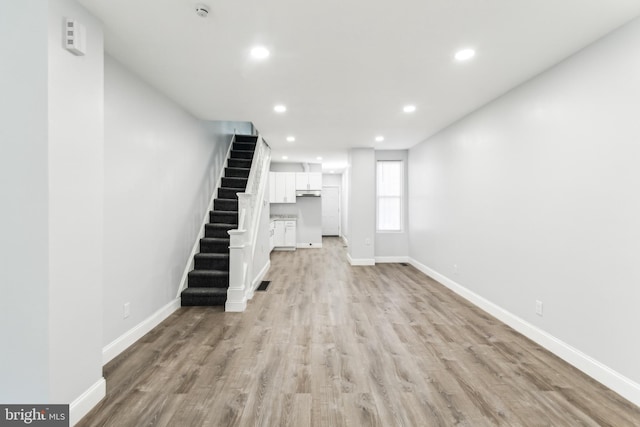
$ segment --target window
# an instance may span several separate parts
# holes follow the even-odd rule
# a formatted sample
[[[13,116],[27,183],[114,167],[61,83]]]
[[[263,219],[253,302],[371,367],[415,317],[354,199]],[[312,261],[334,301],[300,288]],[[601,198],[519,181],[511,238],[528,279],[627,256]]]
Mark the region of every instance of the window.
[[[376,172],[377,180],[376,190],[377,194],[377,231],[402,231],[403,179],[403,161],[377,161],[377,168]]]

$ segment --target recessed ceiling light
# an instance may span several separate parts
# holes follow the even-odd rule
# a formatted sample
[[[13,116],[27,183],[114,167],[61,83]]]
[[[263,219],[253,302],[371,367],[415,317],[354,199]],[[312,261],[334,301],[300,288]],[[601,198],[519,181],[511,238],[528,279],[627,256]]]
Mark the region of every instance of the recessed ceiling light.
[[[411,113],[416,111],[416,107],[413,105],[406,105],[405,107],[404,105],[403,111],[406,113]]]
[[[250,53],[253,58],[259,60],[266,59],[270,54],[269,50],[263,46],[256,46],[252,48]]]
[[[275,106],[274,107],[274,111],[279,113],[283,113],[286,112],[287,109],[286,106],[282,105],[277,105]]]
[[[322,157],[318,156],[317,158],[316,156],[316,160],[320,160],[318,161],[322,160]]]
[[[285,139],[289,142],[293,142],[295,141],[295,137],[291,136],[289,136]]]
[[[288,158],[288,156],[282,156],[283,161],[284,160],[287,160]]]
[[[465,61],[470,59],[474,57],[475,55],[475,50],[474,50],[470,48],[466,48],[458,51],[455,54],[455,59],[459,61]]]
[[[331,170],[330,173],[333,174],[336,172],[333,170]]]
[[[380,142],[384,141],[384,137],[382,136],[376,136],[375,139],[376,142]]]

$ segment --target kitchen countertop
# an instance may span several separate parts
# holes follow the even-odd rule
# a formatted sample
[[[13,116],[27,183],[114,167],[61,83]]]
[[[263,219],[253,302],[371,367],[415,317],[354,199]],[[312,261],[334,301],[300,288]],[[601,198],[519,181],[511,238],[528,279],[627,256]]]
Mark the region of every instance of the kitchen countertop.
[[[297,216],[293,215],[273,215],[271,216],[270,217],[270,221],[283,220],[297,221]]]

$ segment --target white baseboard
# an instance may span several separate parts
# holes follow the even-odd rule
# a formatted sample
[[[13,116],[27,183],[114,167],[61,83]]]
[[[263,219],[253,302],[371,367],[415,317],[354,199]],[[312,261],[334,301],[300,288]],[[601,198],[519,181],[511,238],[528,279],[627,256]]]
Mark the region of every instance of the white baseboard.
[[[348,241],[346,237],[345,236],[341,236],[342,241],[343,241],[345,246],[348,246]]]
[[[106,364],[155,327],[177,310],[181,306],[181,302],[180,298],[176,298],[143,321],[131,329],[103,348],[103,364]]]
[[[349,255],[351,254],[347,253],[347,258],[351,266],[374,266],[375,264],[375,259],[354,259]]]
[[[297,248],[302,248],[300,249],[308,248],[312,248],[316,249],[318,248],[322,248],[322,243],[298,243],[297,246]]]
[[[375,262],[378,263],[408,263],[409,261],[409,257],[407,256],[395,256],[391,257],[375,257]]]
[[[102,377],[69,405],[69,425],[73,426],[77,423],[106,396],[106,380]]]
[[[410,264],[464,298],[556,355],[578,369],[611,389],[640,407],[640,384],[639,384],[615,371],[597,360],[515,315],[432,269],[410,257]]]
[[[274,247],[273,251],[295,251],[296,249],[296,247]]]

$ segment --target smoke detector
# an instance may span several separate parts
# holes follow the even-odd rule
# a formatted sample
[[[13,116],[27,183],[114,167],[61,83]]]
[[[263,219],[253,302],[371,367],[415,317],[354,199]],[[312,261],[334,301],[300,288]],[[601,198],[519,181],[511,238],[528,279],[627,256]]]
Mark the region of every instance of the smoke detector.
[[[201,17],[204,18],[205,18],[208,16],[209,12],[209,8],[207,5],[203,4],[197,4],[195,8],[196,14]]]

